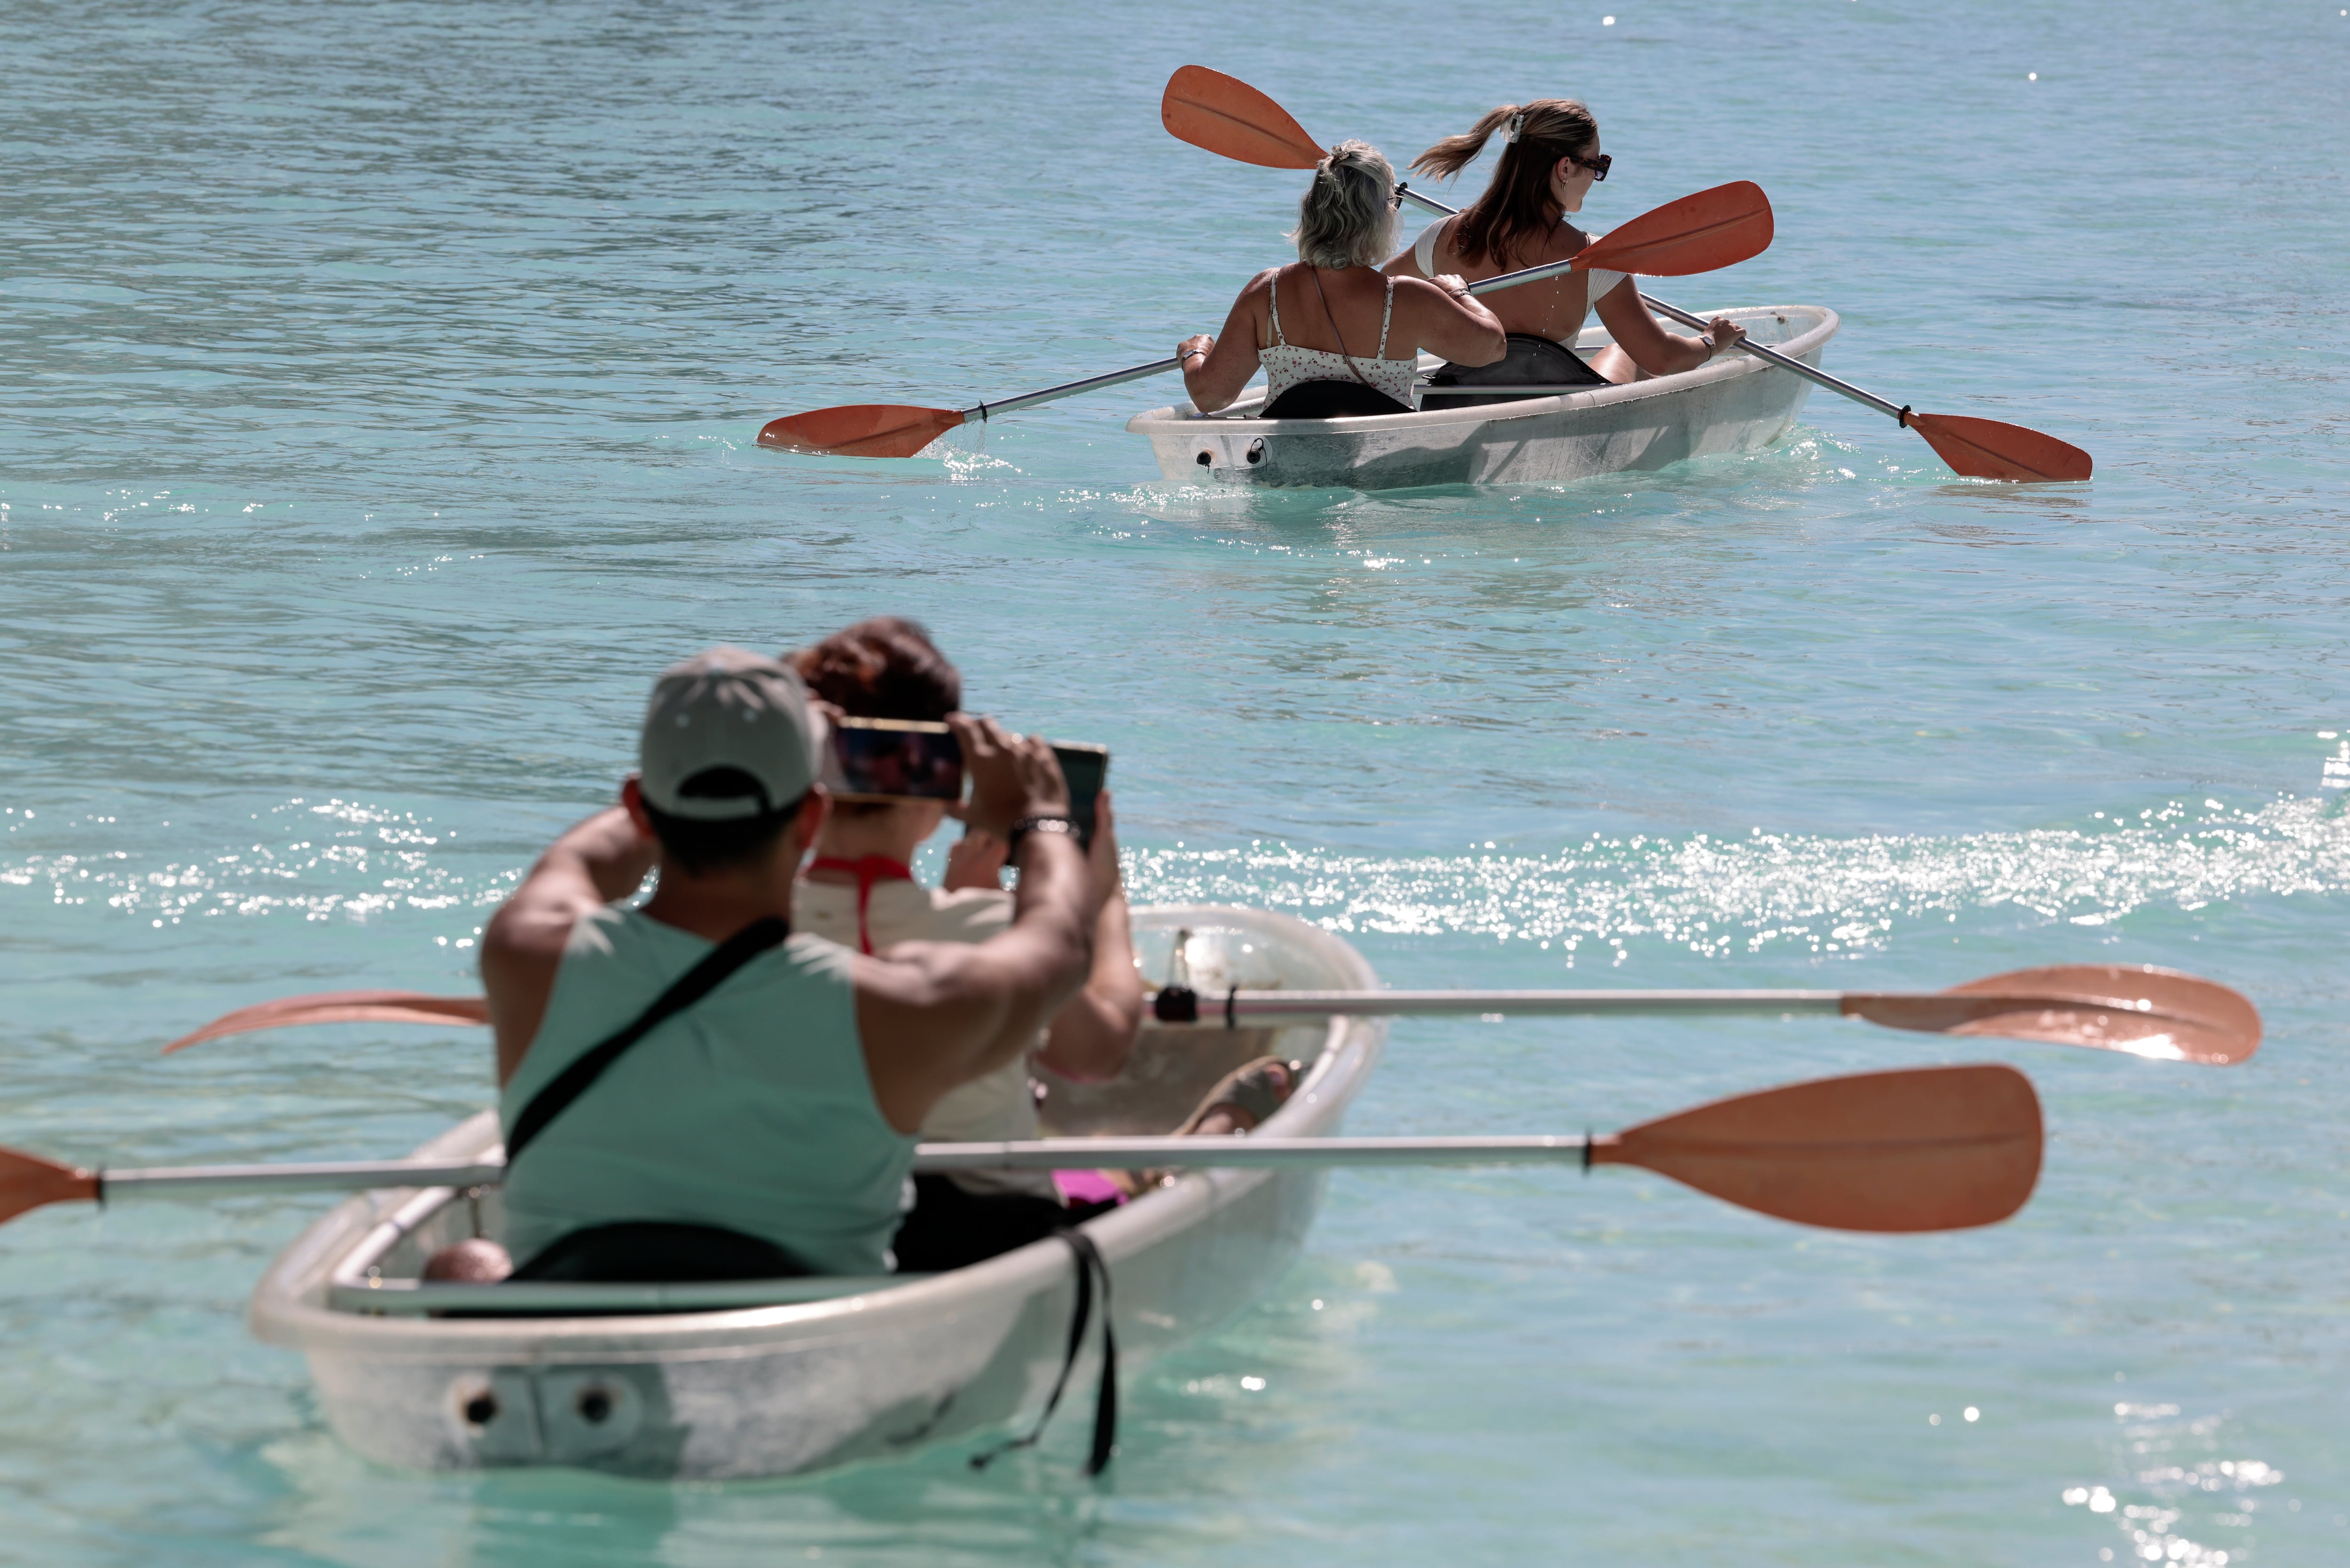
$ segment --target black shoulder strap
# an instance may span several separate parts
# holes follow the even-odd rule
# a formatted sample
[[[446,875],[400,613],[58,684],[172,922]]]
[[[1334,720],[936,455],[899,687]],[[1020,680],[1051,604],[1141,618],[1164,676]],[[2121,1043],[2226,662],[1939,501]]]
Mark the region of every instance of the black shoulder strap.
[[[507,1137],[504,1158],[509,1167],[546,1127],[649,1032],[702,1000],[746,961],[783,943],[790,934],[788,921],[771,916],[754,922],[726,940],[675,981],[629,1023],[576,1059],[526,1104]]]

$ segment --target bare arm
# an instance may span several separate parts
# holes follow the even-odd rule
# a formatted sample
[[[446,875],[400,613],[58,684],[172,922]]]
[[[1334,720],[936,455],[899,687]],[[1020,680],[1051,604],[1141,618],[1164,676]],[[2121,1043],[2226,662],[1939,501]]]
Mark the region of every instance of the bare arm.
[[[1413,244],[1400,252],[1380,269],[1385,275],[1399,277],[1427,278],[1430,275],[1421,269],[1418,260],[1418,238]],[[1440,267],[1443,265],[1444,242],[1440,234],[1431,254]],[[1436,220],[1439,230],[1452,221],[1449,216]]]
[[[1698,337],[1686,337],[1665,331],[1641,303],[1636,279],[1627,277],[1596,303],[1596,313],[1617,344],[1644,370],[1656,377],[1693,369],[1706,363],[1719,349],[1730,347],[1745,337],[1744,329],[1719,316],[1708,324],[1711,344]]]
[[[1100,1082],[1117,1077],[1129,1054],[1145,1012],[1144,989],[1134,961],[1128,904],[1122,890],[1110,798],[1106,791],[1097,799],[1096,834],[1087,860],[1099,906],[1094,929],[1092,968],[1084,988],[1054,1015],[1039,1062],[1065,1078]]]
[[[1096,913],[1091,877],[1073,837],[1036,831],[1024,837],[1014,857],[1021,873],[1011,929],[980,944],[904,943],[884,957],[855,959],[858,1027],[876,1098],[887,1120],[910,1136],[943,1094],[1021,1055],[1087,973]],[[951,717],[974,786],[967,818],[986,830],[1003,834],[1017,817],[1066,814],[1067,791],[1051,748],[1038,737],[1010,737],[992,722]]]
[[[484,933],[480,961],[494,1035],[498,1083],[503,1085],[517,1068],[540,1024],[569,935],[581,916],[633,893],[655,862],[655,843],[639,832],[626,809],[615,805],[570,828],[541,856],[512,896],[494,913]]]
[[[1492,363],[1507,354],[1507,335],[1500,321],[1480,300],[1465,292],[1466,286],[1458,275],[1446,275],[1435,280],[1399,279],[1395,289],[1399,308],[1419,347],[1457,364],[1474,367]]]
[[[1271,269],[1253,277],[1235,300],[1220,337],[1199,335],[1184,340],[1178,348],[1183,358],[1185,388],[1194,405],[1202,412],[1214,412],[1234,402],[1258,368],[1259,322],[1268,317],[1267,302],[1277,269]]]

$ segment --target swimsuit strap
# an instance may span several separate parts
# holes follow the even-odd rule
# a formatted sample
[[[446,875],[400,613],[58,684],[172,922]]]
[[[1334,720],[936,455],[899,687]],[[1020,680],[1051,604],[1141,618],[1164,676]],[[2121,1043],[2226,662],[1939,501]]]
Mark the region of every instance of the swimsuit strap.
[[[1378,358],[1385,358],[1396,279],[1389,275],[1386,281],[1382,324],[1377,354]]]
[[[1286,347],[1279,320],[1277,297],[1279,282],[1282,275],[1287,268],[1275,268],[1274,278],[1269,289],[1272,325],[1276,346]]]
[[[872,888],[879,881],[913,881],[911,870],[906,864],[878,855],[869,855],[854,860],[837,857],[820,857],[811,861],[807,869],[852,873],[857,877],[859,952],[869,956],[874,953],[868,925],[868,911]]]

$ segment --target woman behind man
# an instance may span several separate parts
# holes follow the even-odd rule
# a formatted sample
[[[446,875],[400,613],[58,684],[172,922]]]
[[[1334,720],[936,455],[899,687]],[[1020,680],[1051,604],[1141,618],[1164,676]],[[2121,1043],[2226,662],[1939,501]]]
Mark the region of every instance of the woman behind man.
[[[950,854],[944,887],[930,889],[914,883],[908,862],[947,815],[943,802],[834,802],[795,892],[795,911],[800,929],[871,954],[907,941],[981,942],[1008,927],[1014,900],[998,884],[1008,846],[994,836],[969,831]],[[1010,1141],[1039,1136],[1030,1061],[1065,1078],[1097,1081],[1115,1077],[1126,1063],[1145,1012],[1119,872],[1110,795],[1097,796],[1096,833],[1087,856],[1099,904],[1090,973],[1083,989],[1055,1015],[1034,1053],[948,1093],[922,1123],[921,1137],[934,1141]],[[1066,1204],[1049,1172],[978,1171],[915,1177],[917,1201],[892,1243],[901,1271],[927,1272],[960,1267],[1033,1241],[1106,1209],[1116,1199]],[[859,623],[786,658],[814,696],[855,717],[938,721],[962,708],[961,675],[915,623],[885,616]],[[1181,1131],[1211,1134],[1244,1129],[1272,1113],[1294,1085],[1286,1066],[1269,1060],[1244,1067],[1219,1086]]]
[[[1187,389],[1196,408],[1210,413],[1231,405],[1261,365],[1268,379],[1265,418],[1331,418],[1410,411],[1419,353],[1425,348],[1460,365],[1479,366],[1502,358],[1505,346],[1503,324],[1452,275],[1382,276],[1378,264],[1393,244],[1397,204],[1392,167],[1376,150],[1357,140],[1340,143],[1318,165],[1293,234],[1300,261],[1259,274],[1240,292],[1220,336],[1197,335],[1179,344]]]
[[[1505,139],[1501,158],[1487,189],[1462,213],[1427,227],[1412,248],[1394,256],[1383,270],[1397,278],[1459,276],[1474,281],[1577,255],[1594,238],[1565,220],[1580,211],[1593,183],[1605,179],[1613,160],[1600,151],[1598,128],[1588,108],[1575,99],[1543,99],[1493,109],[1467,133],[1440,140],[1413,161],[1412,169],[1449,180],[1475,160],[1495,131]],[[1718,316],[1700,337],[1667,333],[1642,305],[1637,285],[1627,275],[1594,268],[1515,286],[1485,297],[1507,334],[1507,353],[1484,360],[1458,360],[1432,378],[1431,385],[1520,384],[1602,386],[1693,369],[1744,337],[1743,329]],[[1593,308],[1616,341],[1586,363],[1570,349]],[[1497,397],[1430,392],[1423,407],[1455,407],[1500,400]]]

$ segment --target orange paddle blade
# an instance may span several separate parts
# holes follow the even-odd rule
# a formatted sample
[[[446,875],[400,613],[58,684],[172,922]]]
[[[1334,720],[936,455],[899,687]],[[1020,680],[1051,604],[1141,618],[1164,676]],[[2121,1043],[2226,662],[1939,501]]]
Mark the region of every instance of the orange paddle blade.
[[[440,997],[398,991],[362,990],[301,995],[257,1004],[233,1012],[168,1044],[161,1054],[171,1054],[197,1044],[228,1035],[297,1025],[354,1022],[484,1024],[490,1021],[485,997]]]
[[[913,456],[965,421],[959,410],[898,405],[851,405],[829,408],[776,419],[762,428],[757,444],[800,452],[858,457],[905,458]]]
[[[2092,475],[2092,459],[2085,451],[2046,434],[2026,428],[1987,419],[1909,412],[1902,421],[1918,433],[1954,472],[1968,477],[2018,482],[2069,482],[2088,480]]]
[[[2117,1051],[2155,1059],[2221,1065],[2240,1064],[2253,1055],[2262,1037],[2262,1023],[2253,1004],[2238,992],[2199,977],[2150,966],[2079,965],[2036,968],[1975,980],[1936,995],[1846,997],[1842,1011],[1887,1026],[1955,1034],[2005,1037]]]
[[[1253,165],[1282,169],[1314,169],[1326,153],[1287,112],[1267,96],[1238,79],[1201,66],[1184,66],[1170,77],[1162,98],[1162,122],[1171,134],[1203,150]]]
[[[1752,182],[1738,181],[1700,192],[1658,207],[1612,231],[1576,257],[1577,268],[1601,267],[1627,273],[1663,276],[1685,275],[1721,269],[1760,254],[1771,244],[1774,232],[1773,215],[1765,192]]]
[[[1910,1069],[1816,1080],[1719,1101],[1594,1140],[1591,1163],[1637,1165],[1758,1212],[1814,1226],[1872,1232],[1913,1232],[1970,1228],[1999,1222],[2019,1210],[2035,1186],[2042,1157],[2043,1126],[2037,1097],[2025,1075],[2002,1064]]]
[[[61,1201],[95,1200],[99,1197],[99,1182],[94,1173],[71,1168],[13,1149],[0,1148],[0,1224],[36,1208]]]

